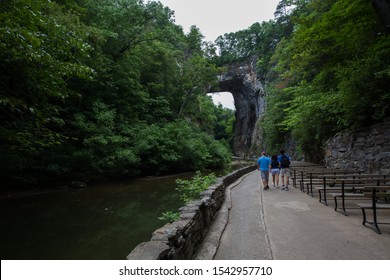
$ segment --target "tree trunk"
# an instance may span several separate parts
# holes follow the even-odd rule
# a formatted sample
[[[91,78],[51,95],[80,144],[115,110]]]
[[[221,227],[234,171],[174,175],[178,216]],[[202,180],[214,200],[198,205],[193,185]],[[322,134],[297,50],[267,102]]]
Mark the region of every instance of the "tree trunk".
[[[390,5],[389,0],[373,0],[371,1],[375,11],[379,19],[384,26],[386,30],[386,33],[390,33]]]

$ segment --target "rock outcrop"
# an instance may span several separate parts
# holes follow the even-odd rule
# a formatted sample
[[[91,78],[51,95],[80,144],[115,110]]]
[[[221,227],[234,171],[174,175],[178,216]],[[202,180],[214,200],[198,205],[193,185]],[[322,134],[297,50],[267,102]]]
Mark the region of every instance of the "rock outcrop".
[[[326,149],[325,160],[327,166],[342,169],[352,169],[361,170],[370,173],[377,173],[390,174],[390,123],[376,124],[368,128],[355,131],[350,131],[337,134],[333,138],[328,140]]]
[[[256,68],[256,58],[252,57],[251,59],[245,62],[233,64],[228,66],[228,72],[221,76],[220,77],[220,87],[221,91],[231,92],[234,99],[236,110],[236,116],[235,131],[233,143],[233,151],[236,156],[242,157],[253,156],[257,154],[256,148],[261,145],[261,134],[260,127],[257,125],[258,121],[264,113],[266,105],[264,88],[257,75]]]

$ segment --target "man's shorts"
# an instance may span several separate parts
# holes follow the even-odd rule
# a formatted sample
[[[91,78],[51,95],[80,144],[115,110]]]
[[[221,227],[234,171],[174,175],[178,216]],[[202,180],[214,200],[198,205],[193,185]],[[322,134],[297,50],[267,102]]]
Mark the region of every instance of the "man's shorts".
[[[269,170],[260,170],[260,174],[263,180],[268,183],[269,179]]]
[[[282,176],[291,177],[291,169],[289,168],[281,168],[280,175]]]

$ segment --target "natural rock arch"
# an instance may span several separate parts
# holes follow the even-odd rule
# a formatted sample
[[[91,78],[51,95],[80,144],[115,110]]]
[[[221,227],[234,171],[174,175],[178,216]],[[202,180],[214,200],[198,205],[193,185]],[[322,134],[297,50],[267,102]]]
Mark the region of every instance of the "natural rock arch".
[[[228,71],[220,76],[219,83],[221,91],[230,92],[233,96],[236,109],[236,120],[234,130],[233,151],[236,156],[242,157],[255,156],[257,153],[258,148],[262,143],[262,135],[261,130],[258,124],[260,119],[264,113],[266,108],[265,91],[263,85],[259,79],[256,72],[256,58],[252,58],[247,61],[228,65]]]

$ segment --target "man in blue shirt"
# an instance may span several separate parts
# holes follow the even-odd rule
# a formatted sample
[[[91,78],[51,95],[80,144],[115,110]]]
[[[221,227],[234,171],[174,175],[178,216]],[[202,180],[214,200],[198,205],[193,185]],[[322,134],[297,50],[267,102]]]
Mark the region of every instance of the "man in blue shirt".
[[[280,161],[281,167],[280,173],[282,184],[282,190],[284,190],[288,191],[289,189],[289,177],[291,177],[291,172],[290,167],[291,157],[290,157],[284,153],[286,152],[282,149],[280,151],[280,156],[278,157],[279,163]]]
[[[262,156],[259,158],[257,162],[258,166],[258,170],[260,170],[260,175],[262,179],[264,187],[264,190],[270,189],[269,188],[268,184],[269,180],[269,171],[271,163],[271,159],[265,156],[265,152],[262,152]]]

